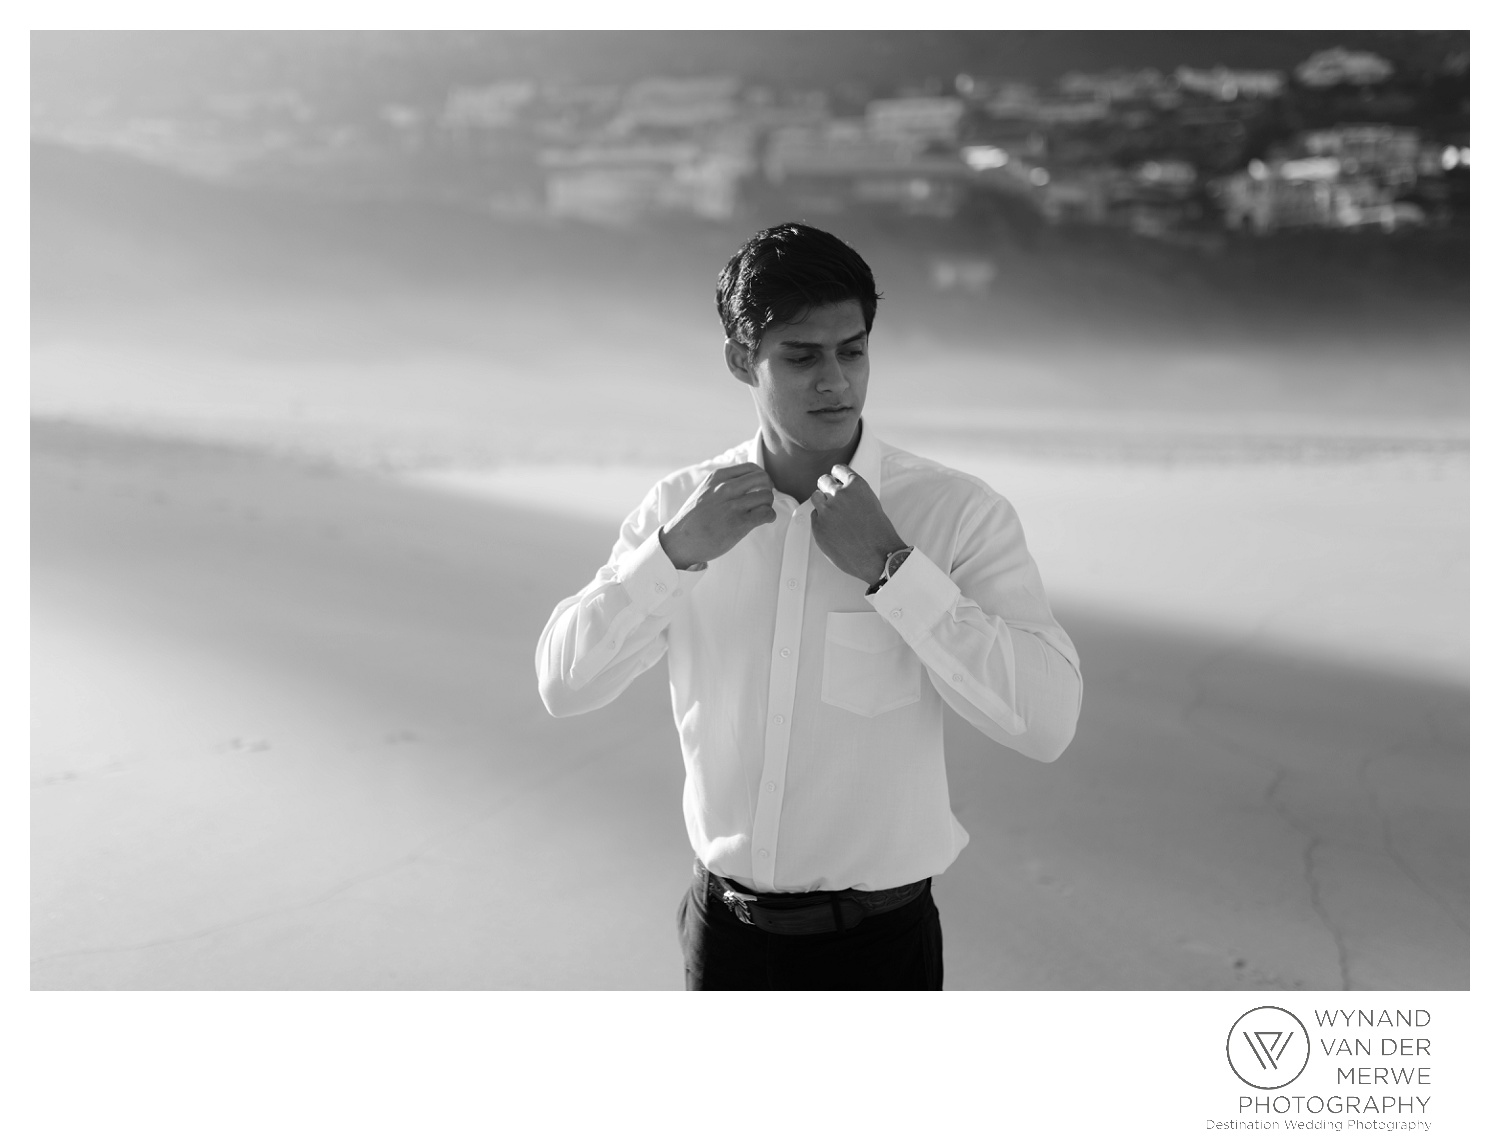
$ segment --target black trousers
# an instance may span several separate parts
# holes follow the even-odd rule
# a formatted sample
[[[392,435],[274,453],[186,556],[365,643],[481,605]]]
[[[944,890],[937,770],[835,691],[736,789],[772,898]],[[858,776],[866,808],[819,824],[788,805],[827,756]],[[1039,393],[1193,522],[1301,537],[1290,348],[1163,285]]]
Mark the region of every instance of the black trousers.
[[[851,930],[805,935],[774,934],[740,921],[721,899],[710,897],[705,879],[695,876],[677,911],[679,940],[684,955],[686,990],[941,990],[943,977],[942,942],[939,913],[929,887],[915,900],[892,911],[867,917]]]

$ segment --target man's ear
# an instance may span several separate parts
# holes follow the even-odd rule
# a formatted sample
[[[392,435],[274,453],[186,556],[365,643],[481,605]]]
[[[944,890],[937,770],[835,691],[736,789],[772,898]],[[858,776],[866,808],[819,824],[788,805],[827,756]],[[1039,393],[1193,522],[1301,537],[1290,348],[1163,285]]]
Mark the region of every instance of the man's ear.
[[[735,378],[752,387],[756,387],[758,383],[753,370],[751,352],[747,347],[731,338],[726,338],[724,349],[726,365]]]

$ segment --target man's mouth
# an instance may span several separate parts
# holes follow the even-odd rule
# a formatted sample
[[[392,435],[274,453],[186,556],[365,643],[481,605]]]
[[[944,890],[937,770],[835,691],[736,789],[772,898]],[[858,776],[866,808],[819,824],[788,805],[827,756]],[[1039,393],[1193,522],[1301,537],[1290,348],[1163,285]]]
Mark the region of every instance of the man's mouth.
[[[823,408],[811,410],[811,414],[816,415],[835,415],[845,413],[853,410],[853,406],[844,405],[827,408]]]

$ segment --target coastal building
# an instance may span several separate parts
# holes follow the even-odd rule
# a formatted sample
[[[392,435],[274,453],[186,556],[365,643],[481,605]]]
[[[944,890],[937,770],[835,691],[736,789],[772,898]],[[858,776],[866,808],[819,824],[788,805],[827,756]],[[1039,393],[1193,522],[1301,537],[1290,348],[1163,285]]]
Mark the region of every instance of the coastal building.
[[[1111,171],[1107,184],[1107,222],[1145,237],[1168,238],[1201,221],[1203,209],[1199,194],[1200,183],[1198,171],[1191,163],[1181,159],[1161,158],[1138,163],[1127,169]]]
[[[899,136],[879,136],[865,130],[858,120],[834,120],[822,125],[785,127],[772,132],[765,147],[764,170],[768,182],[802,208],[824,211],[838,210],[852,204],[894,209],[898,212],[946,217],[954,214],[970,182],[971,168],[958,153],[926,153],[921,139]]]
[[[1110,102],[1099,95],[1089,94],[1074,95],[1062,94],[1038,100],[1029,117],[1036,123],[1049,126],[1071,125],[1102,122],[1110,116]]]
[[[1232,230],[1247,229],[1259,235],[1297,227],[1353,229],[1376,226],[1388,232],[1401,228],[1427,224],[1429,215],[1417,204],[1397,199],[1394,188],[1367,173],[1350,171],[1338,157],[1324,155],[1282,160],[1275,163],[1254,162],[1247,170],[1217,181],[1213,188],[1221,203],[1225,224]]]
[[[740,108],[737,121],[759,133],[766,134],[785,127],[821,127],[832,119],[827,93],[815,90],[782,92],[774,95],[766,90],[748,93]]]
[[[461,86],[450,89],[439,117],[439,127],[452,138],[475,132],[502,129],[514,125],[520,112],[536,97],[536,84],[524,81],[494,83],[486,86]]]
[[[987,156],[976,168],[1005,164],[996,161],[995,151],[1001,152],[1005,158],[1019,157],[1040,162],[1048,153],[1049,143],[1047,134],[1036,125],[1012,121],[1010,122],[977,124],[967,133],[960,151],[965,154],[972,152]]]
[[[1239,70],[1220,66],[1210,69],[1198,69],[1183,66],[1176,68],[1175,79],[1180,89],[1226,102],[1238,99],[1264,99],[1273,98],[1281,93],[1285,85],[1285,77],[1281,72],[1273,71]]]
[[[1331,217],[1331,182],[1317,179],[1283,178],[1266,170],[1263,165],[1216,181],[1214,188],[1219,198],[1225,225],[1231,230],[1246,229],[1253,233],[1262,235],[1290,227],[1327,225]]]
[[[1185,103],[1163,120],[1159,129],[1153,132],[1153,146],[1160,151],[1188,157],[1199,167],[1225,169],[1240,162],[1242,149],[1263,104],[1254,100],[1194,100]]]
[[[612,224],[629,223],[651,214],[684,213],[712,219],[727,219],[736,212],[741,182],[754,166],[742,139],[730,139],[715,145],[687,140],[667,142],[603,141],[570,148],[544,150],[538,158],[544,174],[546,212],[553,217],[570,217]]]
[[[552,143],[569,143],[597,135],[607,127],[618,109],[623,93],[619,86],[610,84],[567,84],[554,82],[543,86],[534,102],[527,110],[527,125],[535,138]]]
[[[1053,223],[1103,224],[1108,220],[1116,176],[1109,168],[1085,168],[1074,170],[1054,170],[1046,172],[1048,177],[1034,192],[1044,218]]]
[[[1341,84],[1366,85],[1381,83],[1393,75],[1394,67],[1390,62],[1374,53],[1348,50],[1341,47],[1335,47],[1315,54],[1296,67],[1295,73],[1299,82],[1308,87],[1323,88]]]
[[[953,143],[957,138],[960,124],[966,109],[962,99],[936,96],[870,100],[866,108],[866,119],[869,135],[875,139],[921,144],[935,142]]]
[[[1064,74],[1057,82],[1057,90],[1067,96],[1102,100],[1108,103],[1146,100],[1170,88],[1170,80],[1155,68],[1133,71],[1117,69],[1095,74],[1074,71]]]
[[[830,120],[822,124],[796,125],[775,129],[768,135],[764,155],[764,174],[771,183],[781,183],[792,177],[852,175],[907,166],[916,160],[920,147],[911,141],[870,135],[859,120]]]
[[[626,89],[616,116],[609,129],[612,134],[626,136],[643,129],[688,130],[729,122],[737,116],[741,81],[735,76],[710,76],[694,78],[651,77],[637,82]]]
[[[1414,182],[1421,172],[1423,149],[1420,133],[1417,129],[1378,123],[1343,124],[1330,128],[1303,132],[1294,138],[1293,145],[1307,155],[1337,158],[1346,170],[1370,174],[1388,183],[1403,184]]]

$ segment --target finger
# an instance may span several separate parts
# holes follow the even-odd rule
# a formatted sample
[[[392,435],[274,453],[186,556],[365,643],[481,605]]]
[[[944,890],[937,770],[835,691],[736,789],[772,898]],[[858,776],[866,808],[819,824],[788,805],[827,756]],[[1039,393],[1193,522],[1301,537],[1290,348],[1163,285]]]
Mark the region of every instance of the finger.
[[[744,510],[752,510],[762,507],[771,507],[775,501],[771,489],[758,489],[736,498],[734,504]]]
[[[827,496],[821,491],[815,491],[810,495],[809,500],[813,505],[815,510],[821,509],[828,503]]]
[[[714,470],[711,475],[722,480],[731,478],[755,472],[765,472],[759,465],[752,463],[739,463],[741,464],[728,465]]]
[[[772,486],[769,478],[762,470],[756,469],[720,482],[717,489],[718,493],[728,497],[733,498],[758,490],[772,491]]]
[[[776,521],[776,513],[774,507],[767,505],[758,505],[738,515],[736,526],[740,534],[745,534],[758,527]]]
[[[747,501],[754,503],[759,502],[770,503],[774,501],[774,492],[770,487],[756,486],[752,486],[745,488],[735,488],[724,493],[724,501],[735,506],[745,506]]]
[[[819,477],[817,483],[817,488],[824,493],[829,496],[835,495],[842,486],[831,474],[826,473]]]
[[[844,464],[836,464],[831,470],[830,475],[842,486],[847,487],[859,478],[853,470]]]
[[[737,464],[713,470],[705,482],[715,488],[733,486],[744,480],[759,477],[769,482],[769,478],[757,464]]]

